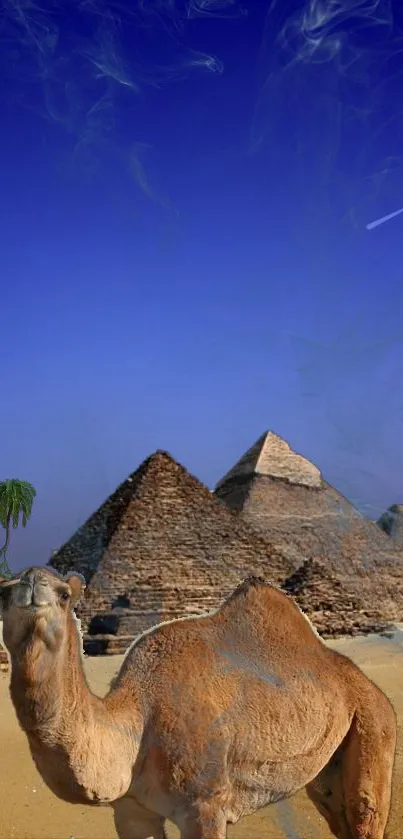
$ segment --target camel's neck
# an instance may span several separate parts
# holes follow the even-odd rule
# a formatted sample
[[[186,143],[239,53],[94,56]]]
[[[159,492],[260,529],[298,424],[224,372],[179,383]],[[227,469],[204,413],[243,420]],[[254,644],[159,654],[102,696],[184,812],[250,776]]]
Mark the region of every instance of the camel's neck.
[[[119,690],[112,692],[104,699],[95,696],[89,689],[84,675],[79,636],[75,620],[72,615],[68,622],[68,631],[57,653],[37,634],[31,639],[23,654],[12,659],[12,671],[10,687],[11,696],[21,726],[27,735],[34,760],[45,781],[59,796],[72,801],[81,800],[98,802],[113,800],[125,792],[130,784],[132,769],[136,759],[141,731],[141,720],[136,695],[133,691],[130,706],[120,701]]]

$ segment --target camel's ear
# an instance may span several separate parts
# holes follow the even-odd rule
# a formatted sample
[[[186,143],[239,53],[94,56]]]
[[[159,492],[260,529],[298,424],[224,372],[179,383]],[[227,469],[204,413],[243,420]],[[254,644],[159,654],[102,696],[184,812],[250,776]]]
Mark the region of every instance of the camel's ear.
[[[85,578],[79,573],[71,572],[64,577],[64,581],[68,584],[71,590],[72,594],[71,600],[71,604],[73,608],[77,605],[82,596],[86,586]]]
[[[7,578],[0,576],[0,593],[1,595],[1,591],[20,582],[20,578],[13,579]]]
[[[13,586],[20,582],[20,578],[14,579],[6,578],[0,575],[0,614],[2,615],[4,607],[9,600],[9,596],[11,592],[12,586]]]

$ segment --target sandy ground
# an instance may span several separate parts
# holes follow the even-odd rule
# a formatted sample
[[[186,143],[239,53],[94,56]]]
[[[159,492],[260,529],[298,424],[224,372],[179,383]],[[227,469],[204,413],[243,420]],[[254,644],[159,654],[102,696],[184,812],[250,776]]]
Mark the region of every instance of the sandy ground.
[[[61,802],[48,791],[34,768],[24,737],[18,726],[8,694],[8,675],[0,674],[0,731],[1,753],[0,798],[0,839],[117,839],[110,808],[93,809],[88,807],[68,805]],[[403,788],[403,631],[398,631],[392,640],[372,635],[366,638],[340,640],[329,645],[351,658],[383,689],[393,703],[399,719],[399,736],[395,768],[393,798],[388,835],[389,839],[403,839],[403,796],[397,792]],[[329,839],[330,832],[303,792],[288,801],[265,809],[228,829],[228,839]],[[101,695],[106,691],[109,681],[119,668],[122,658],[112,657],[86,659],[86,669],[92,690]],[[178,839],[177,829],[168,825],[169,839]]]

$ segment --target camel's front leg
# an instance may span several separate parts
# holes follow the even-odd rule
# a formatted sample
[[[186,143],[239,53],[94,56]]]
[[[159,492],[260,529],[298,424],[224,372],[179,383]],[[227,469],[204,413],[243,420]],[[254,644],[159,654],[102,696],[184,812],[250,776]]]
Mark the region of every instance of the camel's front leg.
[[[164,827],[164,819],[157,814],[143,808],[132,797],[126,796],[113,804],[115,825],[119,839],[167,839]]]

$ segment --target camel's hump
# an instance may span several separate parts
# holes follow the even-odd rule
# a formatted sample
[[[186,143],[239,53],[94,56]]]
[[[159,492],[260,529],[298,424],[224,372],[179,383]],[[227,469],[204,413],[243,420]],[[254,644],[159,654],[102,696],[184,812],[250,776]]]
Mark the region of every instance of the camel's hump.
[[[249,575],[239,584],[225,600],[221,608],[225,608],[226,604],[229,604],[238,599],[247,597],[249,594],[262,592],[267,595],[268,591],[282,595],[281,589],[266,580],[262,576],[254,575]]]
[[[269,581],[258,575],[250,575],[243,580],[226,598],[218,609],[216,614],[228,612],[232,614],[233,608],[242,610],[246,613],[254,612],[257,607],[262,608],[266,611],[269,609],[273,614],[276,612],[288,615],[291,620],[293,618],[299,621],[303,618],[306,622],[307,620],[312,630],[311,624],[295,602],[291,596],[277,585]]]
[[[228,606],[236,600],[246,596],[253,591],[259,590],[263,591],[272,590],[289,599],[278,587],[266,581],[263,577],[255,575],[250,575],[243,580],[222,602],[220,606],[212,611],[200,614],[186,615],[159,623],[145,630],[136,637],[130,646],[126,654],[126,658],[135,650],[148,643],[149,639],[164,635],[166,631],[171,632],[175,632],[179,627],[186,631],[186,627],[190,626],[194,627],[207,619],[214,619]]]
[[[273,585],[266,580],[261,576],[253,575],[249,575],[239,584],[229,596],[227,600],[240,596],[250,591],[250,589],[259,588],[273,588]]]

